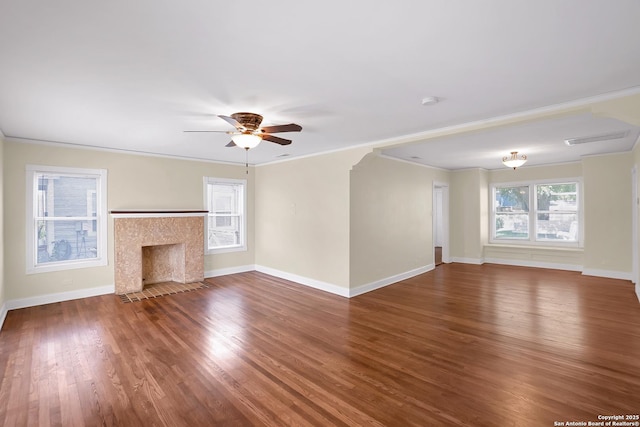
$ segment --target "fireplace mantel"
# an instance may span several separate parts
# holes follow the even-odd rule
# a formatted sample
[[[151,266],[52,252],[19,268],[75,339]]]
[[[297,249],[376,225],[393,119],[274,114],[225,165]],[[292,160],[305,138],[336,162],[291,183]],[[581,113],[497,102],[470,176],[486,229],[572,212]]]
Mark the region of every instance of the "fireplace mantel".
[[[204,210],[113,210],[109,212],[113,218],[147,218],[178,217],[207,216],[208,211]]]
[[[160,281],[174,281],[182,283],[189,283],[204,280],[204,221],[207,211],[195,210],[168,211],[134,210],[113,210],[110,214],[114,217],[115,271],[115,290],[117,294],[141,291],[145,285]]]

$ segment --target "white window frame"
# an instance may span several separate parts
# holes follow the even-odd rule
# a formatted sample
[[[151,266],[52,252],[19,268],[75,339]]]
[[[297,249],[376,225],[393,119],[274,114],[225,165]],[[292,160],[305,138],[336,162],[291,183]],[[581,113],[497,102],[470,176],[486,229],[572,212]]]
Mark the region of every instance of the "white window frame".
[[[204,195],[204,209],[209,211],[209,196],[208,185],[219,184],[227,184],[240,185],[242,188],[242,199],[241,203],[242,207],[241,212],[239,212],[240,220],[240,244],[213,248],[209,248],[209,222],[218,218],[213,214],[209,212],[206,217],[204,239],[204,244],[205,254],[214,254],[247,251],[247,181],[242,179],[219,178],[213,177],[204,177],[203,193]]]
[[[48,166],[44,165],[26,165],[26,172],[26,273],[31,274],[104,266],[108,264],[107,242],[108,238],[107,231],[107,169],[92,169]],[[38,206],[37,200],[39,193],[36,175],[40,173],[59,175],[92,177],[97,179],[97,205],[96,209],[97,233],[96,258],[65,260],[38,264],[37,260],[38,254],[38,246],[36,229],[38,220],[41,219],[36,211]]]
[[[94,213],[93,208],[93,198],[95,195],[96,201],[96,212],[97,210],[97,191],[93,190],[87,190],[87,217],[91,217]],[[83,230],[90,236],[97,236],[97,230],[93,231],[93,221],[87,221],[82,224]]]
[[[500,244],[530,246],[563,247],[573,247],[582,248],[584,243],[584,226],[583,203],[583,184],[581,178],[563,178],[559,179],[551,179],[528,181],[508,182],[492,183],[490,186],[489,198],[490,208],[489,222],[490,235],[489,242],[492,244]],[[567,183],[577,183],[577,212],[578,224],[577,237],[575,242],[568,242],[557,240],[549,240],[537,239],[537,217],[538,217],[536,185],[564,184]],[[496,208],[495,204],[496,198],[495,193],[497,187],[517,187],[521,186],[529,186],[529,239],[495,239],[496,227]]]

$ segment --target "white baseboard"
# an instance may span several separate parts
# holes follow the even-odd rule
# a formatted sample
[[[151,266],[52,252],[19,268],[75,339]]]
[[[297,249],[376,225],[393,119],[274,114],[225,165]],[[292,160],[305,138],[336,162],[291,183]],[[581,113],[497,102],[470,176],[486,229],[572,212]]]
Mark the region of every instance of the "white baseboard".
[[[452,262],[455,262],[471,264],[478,264],[491,263],[526,267],[530,267],[550,269],[555,269],[582,272],[583,275],[602,277],[625,280],[632,280],[632,274],[629,272],[611,271],[607,270],[589,269],[584,269],[582,266],[569,264],[550,263],[544,262],[524,260],[489,258],[481,259],[452,257]]]
[[[317,289],[344,297],[349,297],[349,288],[339,286],[325,282],[301,276],[264,266],[256,265],[254,270],[267,274]]]
[[[468,264],[481,265],[484,263],[484,259],[480,258],[475,258],[455,257],[451,257],[449,262],[458,263],[464,263]]]
[[[581,265],[564,264],[535,261],[525,260],[508,259],[490,258],[485,258],[484,262],[487,263],[527,267],[531,267],[549,269],[556,269],[561,270],[576,271],[580,272],[584,270]]]
[[[217,269],[203,272],[205,278],[210,278],[227,275],[247,272],[256,270],[256,265],[243,265],[245,266],[229,267],[230,268]]]
[[[72,291],[50,294],[41,295],[37,296],[19,299],[9,300],[6,302],[7,310],[11,310],[35,306],[83,298],[115,293],[115,285],[109,285],[100,287],[83,289]]]
[[[302,285],[307,286],[337,295],[349,298],[357,296],[415,276],[433,270],[435,266],[432,264],[425,266],[363,285],[350,289],[332,284],[278,270],[268,267],[257,265],[255,269],[260,272],[294,282]]]
[[[2,328],[4,321],[5,321],[8,310],[6,304],[4,302],[0,308],[0,330],[1,332]]]
[[[412,270],[392,276],[363,285],[354,288],[349,290],[349,297],[353,297],[378,289],[409,278],[425,273],[434,269],[435,267],[433,263],[425,266]]]
[[[640,302],[640,283],[636,283],[635,287],[635,291],[639,302]],[[0,324],[1,326],[1,322]]]
[[[600,277],[611,278],[616,279],[627,280],[631,281],[632,277],[631,272],[611,271],[607,270],[589,269],[583,269],[582,274],[584,275]]]

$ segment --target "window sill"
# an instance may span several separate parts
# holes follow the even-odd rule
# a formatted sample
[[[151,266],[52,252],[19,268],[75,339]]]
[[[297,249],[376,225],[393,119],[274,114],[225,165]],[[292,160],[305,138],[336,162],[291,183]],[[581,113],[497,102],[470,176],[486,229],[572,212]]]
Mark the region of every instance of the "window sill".
[[[106,258],[99,258],[97,259],[93,259],[89,261],[71,261],[47,264],[43,264],[36,266],[28,266],[26,273],[28,275],[32,274],[45,273],[60,271],[107,266],[108,263]]]
[[[553,251],[571,252],[580,253],[584,253],[584,248],[576,245],[575,246],[563,245],[555,245],[533,244],[529,242],[523,243],[522,244],[514,243],[491,242],[483,246],[490,248],[500,248],[514,250],[530,250]]]
[[[229,253],[238,252],[242,252],[247,251],[247,247],[245,246],[234,246],[232,247],[228,247],[213,249],[208,249],[205,251],[205,255],[211,255]]]

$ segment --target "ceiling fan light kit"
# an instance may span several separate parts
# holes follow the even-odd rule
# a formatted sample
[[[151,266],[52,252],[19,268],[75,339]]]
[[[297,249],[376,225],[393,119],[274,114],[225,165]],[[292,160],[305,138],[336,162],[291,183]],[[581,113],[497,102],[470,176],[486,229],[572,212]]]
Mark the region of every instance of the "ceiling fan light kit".
[[[232,135],[232,141],[225,146],[230,147],[236,146],[248,150],[256,147],[262,140],[284,145],[289,145],[293,141],[272,135],[273,133],[288,132],[301,132],[302,126],[292,123],[283,125],[279,125],[260,127],[264,116],[258,114],[247,112],[238,112],[230,116],[220,115],[218,116],[236,128],[236,132],[220,131],[184,131],[187,132],[224,132]]]
[[[505,166],[515,169],[523,165],[527,160],[527,156],[523,154],[519,155],[517,151],[513,151],[510,156],[503,157],[502,161]]]
[[[239,147],[247,150],[256,147],[262,140],[261,136],[250,133],[243,133],[241,134],[236,134],[232,136],[232,140],[235,145]]]

